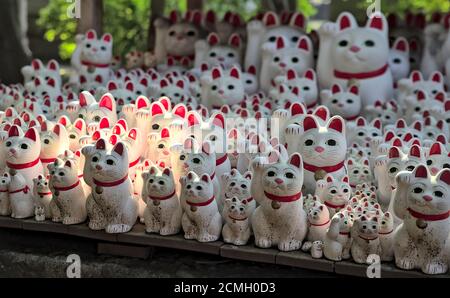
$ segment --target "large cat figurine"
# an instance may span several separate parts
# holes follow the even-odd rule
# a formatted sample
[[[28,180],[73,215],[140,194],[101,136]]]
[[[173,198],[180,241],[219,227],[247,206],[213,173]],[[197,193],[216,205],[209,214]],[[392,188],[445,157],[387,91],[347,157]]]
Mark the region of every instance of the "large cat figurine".
[[[397,175],[396,179],[398,187],[394,199],[394,210],[396,215],[404,221],[398,228],[395,233],[394,244],[394,251],[396,266],[404,270],[411,270],[419,268],[426,274],[443,274],[447,272],[448,268],[448,261],[444,256],[444,250],[450,231],[450,169],[441,170],[436,176],[432,176],[425,165],[419,165],[411,172],[402,172]]]
[[[272,152],[268,158],[257,158],[252,163],[254,174],[251,185],[252,195],[260,205],[255,211],[252,217],[252,225],[255,236],[255,244],[261,248],[269,248],[276,245],[280,251],[291,251],[300,249],[303,241],[307,233],[307,225],[306,214],[303,208],[303,197],[302,193],[303,177],[303,166],[302,157],[297,153],[293,154],[288,161],[281,161],[277,152]]]
[[[82,153],[86,158],[84,175],[85,181],[93,187],[93,192],[88,198],[86,204],[87,211],[90,218],[89,227],[94,230],[100,230],[105,229],[107,233],[125,233],[131,230],[137,219],[138,215],[138,206],[136,201],[133,197],[133,188],[131,180],[128,175],[129,166],[128,157],[128,153],[125,145],[121,142],[117,143],[109,153],[106,149],[106,143],[104,139],[99,139],[95,145],[86,146],[82,149]]]
[[[364,106],[373,104],[377,100],[385,101],[391,99],[393,95],[393,80],[388,61],[389,53],[388,30],[388,25],[384,15],[378,14],[370,18],[367,23],[366,27],[362,28],[358,27],[355,18],[349,12],[344,12],[339,15],[336,23],[324,23],[319,30],[320,40],[320,45],[317,70],[318,71],[319,83],[322,88],[330,88],[333,83],[337,83],[343,86],[349,85],[349,82],[358,81],[360,86],[360,94]]]
[[[323,179],[327,174],[331,174],[336,179],[342,178],[346,173],[345,160],[347,147],[345,133],[345,121],[339,116],[332,117],[324,126],[319,124],[317,120],[312,116],[306,116],[303,121],[304,132],[300,137],[298,150],[302,155],[304,162],[304,192],[307,194],[314,194],[316,187],[316,181]]]

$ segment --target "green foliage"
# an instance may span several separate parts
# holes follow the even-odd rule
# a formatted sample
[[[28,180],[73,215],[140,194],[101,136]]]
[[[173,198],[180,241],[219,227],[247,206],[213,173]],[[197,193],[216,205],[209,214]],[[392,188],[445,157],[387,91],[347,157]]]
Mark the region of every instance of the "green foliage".
[[[392,1],[386,0],[382,0],[381,4],[383,5],[381,7],[383,12],[394,12],[400,14],[405,12],[409,10],[410,11],[417,12],[421,11],[429,15],[432,13],[437,11],[446,13],[450,11],[450,1],[446,0],[398,0]]]
[[[147,30],[149,23],[149,1],[143,0],[104,0],[104,32],[108,32],[112,34],[114,38],[114,53],[123,55],[133,49],[146,50],[147,44]],[[36,24],[45,30],[45,37],[49,42],[59,41],[61,44],[59,50],[60,55],[63,60],[69,59],[75,48],[75,38],[77,26],[77,20],[70,17],[67,12],[71,4],[64,0],[50,0],[48,5],[40,11],[40,16]]]

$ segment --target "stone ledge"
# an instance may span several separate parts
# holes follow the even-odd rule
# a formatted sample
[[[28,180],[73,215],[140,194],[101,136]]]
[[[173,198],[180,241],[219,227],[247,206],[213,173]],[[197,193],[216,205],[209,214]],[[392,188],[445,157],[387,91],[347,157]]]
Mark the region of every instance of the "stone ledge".
[[[144,225],[137,223],[131,232],[123,234],[108,234],[103,231],[93,231],[85,224],[67,226],[49,221],[41,222],[36,222],[32,219],[27,219],[23,220],[6,217],[0,217],[0,228],[19,229],[76,236],[84,238],[113,243],[129,244],[145,246],[161,247],[202,253],[213,255],[219,255],[225,258],[263,263],[275,264],[280,265],[327,272],[333,272],[340,275],[366,277],[367,265],[361,265],[350,261],[334,262],[323,259],[313,259],[307,254],[300,251],[294,252],[280,252],[275,249],[262,249],[258,248],[253,245],[241,246],[237,246],[226,244],[220,241],[209,243],[202,243],[192,240],[185,240],[182,235],[168,236],[162,236],[155,234],[146,234]],[[390,263],[383,263],[381,269],[381,276],[388,278],[409,278],[442,277],[449,278],[450,274],[434,276],[426,275],[417,270],[413,271],[406,271],[396,268],[394,264]]]

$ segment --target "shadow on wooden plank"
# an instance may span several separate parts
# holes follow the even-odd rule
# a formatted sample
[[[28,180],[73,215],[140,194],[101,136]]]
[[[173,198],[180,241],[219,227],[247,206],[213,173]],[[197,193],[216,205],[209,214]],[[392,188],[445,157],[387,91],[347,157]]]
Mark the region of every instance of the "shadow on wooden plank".
[[[105,230],[97,231],[96,231],[89,229],[88,224],[81,224],[79,225],[74,225],[68,226],[68,234],[76,236],[83,237],[90,239],[100,240],[104,241],[115,242],[117,241],[117,234],[109,234],[104,231]]]
[[[330,272],[334,272],[334,262],[324,259],[313,259],[310,254],[305,253],[301,251],[296,251],[292,252],[279,252],[276,258],[276,263],[280,265],[295,267],[320,271]]]
[[[16,219],[14,219],[10,217],[0,217],[0,227],[7,228],[22,229],[22,220]]]
[[[237,246],[228,244],[224,244],[221,248],[220,256],[232,259],[251,261],[274,264],[276,263],[276,257],[279,251],[275,249],[262,249],[257,247],[253,245],[241,246]]]
[[[185,240],[182,235],[167,236],[163,236],[156,234],[147,234],[145,231],[145,227],[141,224],[137,224],[131,232],[118,235],[118,240],[119,242],[160,247],[164,247],[168,248],[198,252],[216,255],[220,255],[220,248],[223,244],[223,242],[219,241],[207,243],[201,243],[197,241],[191,240]]]
[[[67,234],[68,232],[68,226],[61,223],[57,223],[50,221],[38,222],[33,219],[27,219],[29,220],[24,220],[22,224],[22,227],[24,230],[37,231],[55,233]]]

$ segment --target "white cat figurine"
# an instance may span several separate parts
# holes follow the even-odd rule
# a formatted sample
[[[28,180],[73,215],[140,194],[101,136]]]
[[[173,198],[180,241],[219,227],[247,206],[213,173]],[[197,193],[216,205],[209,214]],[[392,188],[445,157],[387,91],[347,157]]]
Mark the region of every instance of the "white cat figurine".
[[[225,205],[223,209],[222,215],[224,219],[225,224],[222,230],[222,234],[225,243],[229,243],[235,245],[246,245],[251,235],[251,231],[250,220],[247,209],[248,207],[247,201],[242,201],[234,196],[233,198],[225,200]]]

